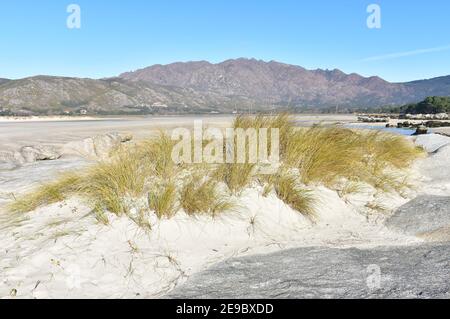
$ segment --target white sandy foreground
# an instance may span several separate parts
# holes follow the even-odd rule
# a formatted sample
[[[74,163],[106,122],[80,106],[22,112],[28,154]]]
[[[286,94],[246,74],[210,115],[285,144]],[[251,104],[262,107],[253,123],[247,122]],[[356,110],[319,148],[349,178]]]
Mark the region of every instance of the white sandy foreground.
[[[383,226],[382,221],[398,207],[420,194],[450,195],[450,176],[441,174],[450,161],[450,148],[444,146],[446,151],[418,161],[410,173],[411,179],[415,181],[415,190],[403,196],[378,195],[368,188],[365,193],[341,198],[337,192],[318,186],[314,192],[317,202],[318,222],[314,224],[287,206],[273,194],[266,198],[261,195],[262,191],[256,184],[238,199],[239,210],[214,219],[207,217],[192,218],[180,213],[174,219],[158,221],[155,217],[151,217],[152,231],[146,231],[135,224],[127,217],[110,216],[111,224],[107,226],[98,224],[88,208],[75,199],[42,208],[27,214],[0,214],[0,298],[155,298],[162,297],[177,285],[184,282],[191,275],[227,258],[248,254],[265,253],[288,248],[309,246],[346,247],[370,247],[392,245],[412,245],[420,243],[421,239],[392,232]],[[426,146],[435,142],[434,138],[420,142]],[[374,211],[374,207],[385,208],[384,212]]]

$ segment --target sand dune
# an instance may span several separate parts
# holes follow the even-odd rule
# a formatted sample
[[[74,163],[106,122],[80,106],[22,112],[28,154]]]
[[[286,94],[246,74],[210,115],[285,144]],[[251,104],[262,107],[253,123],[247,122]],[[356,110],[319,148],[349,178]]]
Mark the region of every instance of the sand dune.
[[[110,214],[110,226],[105,226],[97,223],[89,208],[76,198],[41,208],[26,214],[11,214],[4,211],[0,215],[0,243],[3,248],[0,254],[0,298],[156,298],[164,296],[193,275],[219,262],[235,257],[274,252],[291,248],[306,247],[351,248],[370,249],[381,246],[409,246],[423,243],[427,239],[392,230],[385,226],[384,222],[395,210],[421,194],[430,194],[450,196],[450,176],[434,173],[448,170],[447,164],[450,159],[447,146],[443,146],[442,151],[418,161],[410,172],[415,181],[415,190],[404,196],[380,194],[370,188],[362,194],[340,197],[337,192],[321,186],[314,186],[313,191],[317,199],[318,220],[315,224],[285,204],[274,195],[263,197],[261,187],[255,184],[244,192],[238,199],[240,207],[237,211],[213,219],[207,216],[193,218],[181,213],[169,220],[150,219],[151,230],[147,231],[139,227],[129,219]],[[15,170],[0,172],[0,193],[3,197],[3,203],[14,200],[11,193],[20,193],[61,171],[82,167],[87,162],[76,157],[68,157],[58,161],[29,164]],[[120,122],[114,127],[140,131],[146,122],[126,126],[127,122]],[[376,214],[370,207],[377,203],[381,203],[389,209],[382,214]],[[100,121],[96,132],[110,129],[112,124],[102,125]],[[129,209],[138,209],[140,204],[132,201]],[[82,127],[73,135],[84,136]],[[56,130],[44,134],[56,134],[61,127],[55,126]],[[26,134],[32,134],[37,127],[33,126]],[[59,142],[70,140],[67,134]]]

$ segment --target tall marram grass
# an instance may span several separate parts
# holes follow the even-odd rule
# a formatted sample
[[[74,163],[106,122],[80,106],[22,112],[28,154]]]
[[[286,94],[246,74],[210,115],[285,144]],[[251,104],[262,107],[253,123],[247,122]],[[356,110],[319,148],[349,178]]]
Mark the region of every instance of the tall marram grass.
[[[394,184],[395,174],[389,174],[389,170],[399,170],[408,168],[413,160],[420,156],[421,150],[417,148],[410,142],[403,137],[377,131],[361,131],[335,127],[313,127],[311,128],[297,130],[289,139],[286,150],[282,157],[285,164],[299,169],[302,182],[306,184],[317,183],[332,187],[342,178],[351,181],[363,182],[376,187],[380,180],[389,180],[388,182]]]
[[[287,145],[287,143],[294,131],[294,125],[290,116],[284,113],[277,116],[269,116],[259,115],[255,117],[245,116],[238,116],[234,121],[232,127],[235,129],[254,129],[258,130],[264,128],[268,130],[268,152],[270,152],[271,146],[271,129],[279,129],[279,144],[281,153],[285,152]],[[238,195],[251,184],[255,175],[257,167],[256,163],[248,163],[249,155],[250,141],[246,139],[245,146],[247,163],[228,163],[219,165],[215,170],[214,176],[220,181],[224,182],[233,194]],[[235,158],[237,153],[237,137],[236,136],[233,143]],[[258,148],[256,152],[260,152]]]
[[[216,215],[233,209],[232,196],[238,196],[258,178],[258,164],[215,164],[207,165],[175,164],[171,158],[174,142],[163,132],[158,137],[140,143],[119,148],[109,160],[94,165],[86,170],[76,173],[64,174],[54,181],[43,185],[12,203],[11,210],[18,212],[32,211],[38,207],[61,201],[71,196],[77,196],[83,198],[92,206],[95,213],[105,224],[104,213],[108,211],[120,215],[129,213],[126,198],[147,198],[148,210],[153,212],[160,218],[170,218],[182,209],[189,215],[202,214]],[[368,184],[382,191],[398,191],[409,186],[400,172],[422,154],[411,142],[400,136],[375,131],[353,130],[344,128],[315,126],[310,128],[297,128],[291,116],[286,114],[275,116],[240,116],[235,119],[232,127],[246,129],[275,128],[279,130],[280,159],[282,168],[271,176],[264,178],[265,192],[273,190],[278,197],[294,209],[309,217],[314,217],[314,200],[308,188],[313,184],[323,185],[332,188],[343,182],[349,185]],[[229,194],[225,194],[222,185],[227,189]],[[293,174],[285,172],[297,172]]]
[[[244,189],[250,185],[254,176],[255,164],[246,163],[244,164],[239,164],[235,163],[233,164],[222,164],[217,167],[214,173],[214,177],[219,181],[224,182],[232,193],[238,196]]]
[[[164,217],[170,218],[176,214],[176,205],[177,197],[176,187],[174,183],[170,182],[162,186],[155,190],[150,191],[148,195],[148,200],[149,208],[155,211],[156,215],[160,219]]]
[[[234,207],[234,205],[230,198],[220,192],[218,188],[217,181],[199,176],[193,176],[183,185],[180,196],[180,203],[185,212],[190,215],[201,214],[207,214],[213,216],[215,216],[226,211],[231,211]]]
[[[265,187],[263,193],[265,197],[272,191],[274,191],[278,197],[293,209],[301,213],[311,219],[315,219],[315,202],[314,197],[311,191],[305,187],[301,185],[295,175],[287,171],[282,169],[279,173],[272,175],[262,177],[265,183]]]
[[[26,212],[31,211],[41,206],[47,205],[59,202],[65,199],[67,195],[79,191],[82,179],[77,173],[70,173],[68,174],[62,174],[57,180],[44,184],[27,194],[14,201],[10,206],[10,210],[14,212]]]
[[[276,116],[270,116],[258,115],[254,117],[241,115],[236,118],[233,123],[233,129],[246,129],[250,128],[259,129],[264,128],[268,129],[268,138],[270,142],[270,129],[279,129],[279,136],[280,152],[282,153],[286,152],[288,142],[291,138],[295,130],[295,124],[292,116],[286,113],[283,113]],[[269,150],[271,146],[269,142]]]

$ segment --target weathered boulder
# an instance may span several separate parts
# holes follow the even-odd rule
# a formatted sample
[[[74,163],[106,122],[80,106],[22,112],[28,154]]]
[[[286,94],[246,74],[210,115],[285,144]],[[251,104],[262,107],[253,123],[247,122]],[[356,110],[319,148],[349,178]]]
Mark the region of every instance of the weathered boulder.
[[[14,151],[0,151],[0,163],[15,164],[19,165],[25,163],[25,160],[20,152]]]
[[[80,155],[86,158],[95,159],[104,159],[109,157],[111,152],[123,143],[127,142],[132,140],[132,136],[128,135],[124,135],[117,133],[110,133],[108,134],[100,135],[79,141],[71,142],[63,146],[63,153],[66,154]]]
[[[19,151],[0,151],[0,169],[11,169],[20,166],[24,164],[38,161],[53,160],[59,159],[63,155],[80,155],[83,157],[90,159],[103,159],[108,158],[111,152],[121,144],[131,140],[133,136],[116,133],[110,133],[89,138],[79,141],[71,142],[58,149],[53,146],[38,145],[22,147]]]
[[[361,249],[303,248],[287,250],[272,254],[251,256],[231,259],[193,276],[184,284],[178,287],[167,296],[171,298],[186,298],[190,299],[205,298],[285,299],[290,298],[412,298],[450,298],[450,243],[445,244],[431,244],[402,247],[384,247],[372,249]]]
[[[429,134],[427,135],[422,135],[418,136],[415,140],[415,144],[422,147],[429,153],[433,153],[437,151],[439,149],[447,145],[450,145],[450,137],[448,137],[438,134]]]
[[[18,151],[0,151],[0,163],[2,168],[4,169],[16,167],[22,165],[26,163],[30,163],[38,161],[49,160],[55,160],[61,157],[61,153],[54,147],[50,146],[38,145],[33,146],[29,146],[23,147]]]
[[[410,235],[419,236],[425,236],[431,233],[435,233],[440,230],[444,230],[450,227],[450,197],[426,195],[422,195],[412,200],[399,208],[386,222],[386,226],[391,229],[400,232]]]
[[[419,163],[419,168],[422,175],[426,177],[429,181],[432,181],[432,186],[441,185],[443,189],[447,189],[450,190],[450,171],[449,167],[450,159],[450,144],[438,149],[432,154],[427,158]]]
[[[414,135],[423,135],[428,133],[428,128],[426,126],[422,125],[421,125],[416,128],[416,133],[415,131]]]
[[[61,157],[61,154],[55,147],[51,146],[35,145],[37,146],[27,146],[22,148],[20,152],[26,162],[29,163],[37,161],[46,160],[55,160]]]

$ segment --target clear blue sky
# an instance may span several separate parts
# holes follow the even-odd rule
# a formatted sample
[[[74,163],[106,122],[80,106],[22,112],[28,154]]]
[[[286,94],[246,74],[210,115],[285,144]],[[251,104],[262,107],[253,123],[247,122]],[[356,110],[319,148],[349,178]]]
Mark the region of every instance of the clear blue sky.
[[[238,57],[252,57],[265,60],[273,60],[300,65],[309,69],[322,68],[338,68],[348,73],[355,72],[365,75],[378,75],[390,81],[402,81],[426,78],[450,74],[450,0],[413,1],[409,0],[314,0],[309,1],[293,0],[99,0],[1,0],[0,5],[0,77],[17,78],[41,74],[99,78],[117,75],[123,72],[159,63],[164,64],[177,61],[204,60],[215,62]],[[67,7],[71,2],[81,6],[81,30],[71,30],[66,27]],[[367,29],[367,6],[374,2],[381,6],[382,29]]]

